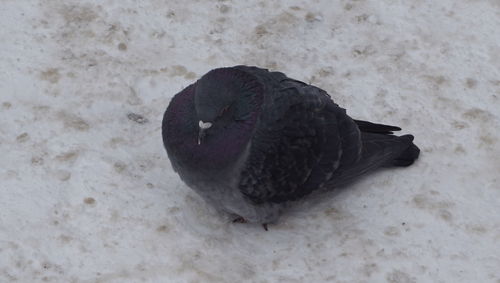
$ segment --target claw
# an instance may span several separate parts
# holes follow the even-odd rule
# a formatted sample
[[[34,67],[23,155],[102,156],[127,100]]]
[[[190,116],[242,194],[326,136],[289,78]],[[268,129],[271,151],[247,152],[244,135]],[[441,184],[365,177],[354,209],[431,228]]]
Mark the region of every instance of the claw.
[[[234,223],[247,223],[247,220],[240,216],[240,217],[237,218],[232,221]]]
[[[248,221],[244,218],[240,216],[236,218],[231,222],[234,223],[247,223]],[[267,223],[263,223],[262,226],[266,232],[267,230],[268,232],[268,225]]]

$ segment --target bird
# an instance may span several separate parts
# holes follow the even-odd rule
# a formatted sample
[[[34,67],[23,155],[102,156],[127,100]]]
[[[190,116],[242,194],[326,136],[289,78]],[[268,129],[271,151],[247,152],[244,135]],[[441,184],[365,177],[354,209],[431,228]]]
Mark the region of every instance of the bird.
[[[162,140],[172,166],[183,182],[216,209],[234,216],[234,222],[260,223],[267,231],[267,224],[277,222],[290,206],[316,191],[328,191],[350,183],[367,173],[381,167],[408,167],[418,158],[420,150],[413,142],[413,135],[395,136],[394,132],[402,128],[350,118],[345,109],[336,104],[327,92],[318,87],[288,77],[283,73],[253,66],[240,65],[213,69],[175,95],[171,100],[164,114],[162,122]]]

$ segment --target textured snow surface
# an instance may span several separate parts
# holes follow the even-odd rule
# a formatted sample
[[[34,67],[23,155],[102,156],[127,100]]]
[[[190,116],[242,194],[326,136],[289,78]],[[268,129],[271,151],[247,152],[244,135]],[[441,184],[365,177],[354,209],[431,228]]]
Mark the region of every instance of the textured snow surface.
[[[386,1],[154,1],[109,0],[103,1],[2,1],[0,10],[0,282],[392,282],[500,282],[500,2],[455,0]],[[212,68],[238,64],[259,65],[325,88],[353,117],[402,126],[404,133],[414,134],[423,154],[412,168],[379,171],[334,194],[297,206],[266,232],[258,225],[232,224],[226,216],[217,213],[181,182],[172,170],[161,141],[161,117],[172,96]]]

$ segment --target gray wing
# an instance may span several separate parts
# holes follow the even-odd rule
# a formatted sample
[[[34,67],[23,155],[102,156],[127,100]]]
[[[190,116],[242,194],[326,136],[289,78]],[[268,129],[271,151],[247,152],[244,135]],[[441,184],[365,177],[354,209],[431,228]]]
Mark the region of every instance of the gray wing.
[[[326,92],[320,89],[295,80],[290,79],[280,73],[271,73],[257,68],[251,69],[268,87],[260,119],[255,131],[250,150],[250,154],[241,176],[239,188],[246,197],[256,204],[269,202],[278,203],[298,199],[325,185],[331,178],[337,168],[342,164],[347,165],[355,163],[359,160],[361,149],[360,133],[354,121],[346,115],[345,111],[333,102]]]

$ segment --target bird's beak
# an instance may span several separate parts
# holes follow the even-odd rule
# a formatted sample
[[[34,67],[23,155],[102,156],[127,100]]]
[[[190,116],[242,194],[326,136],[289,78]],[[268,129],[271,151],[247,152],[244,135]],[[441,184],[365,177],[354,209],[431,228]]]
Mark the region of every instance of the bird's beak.
[[[200,120],[199,123],[199,130],[198,141],[198,145],[201,145],[202,140],[203,140],[206,135],[206,130],[210,128],[212,125],[212,123],[208,122],[204,122]]]
[[[202,140],[203,140],[206,135],[205,129],[201,129],[200,127],[199,131],[198,140],[198,145],[201,145]]]

